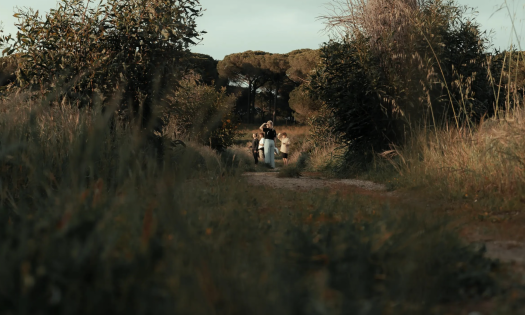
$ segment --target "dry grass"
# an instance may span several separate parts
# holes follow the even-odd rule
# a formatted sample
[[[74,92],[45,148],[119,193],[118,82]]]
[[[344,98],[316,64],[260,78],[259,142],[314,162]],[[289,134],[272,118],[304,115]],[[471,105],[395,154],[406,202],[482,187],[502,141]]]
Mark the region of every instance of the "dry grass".
[[[337,145],[326,145],[328,146],[317,147],[312,149],[309,158],[308,166],[308,170],[315,172],[329,172],[333,170],[339,160],[339,154],[341,154],[340,150]]]
[[[118,127],[112,134],[106,116],[66,107],[32,107],[10,103],[0,121],[0,177],[2,181],[0,205],[0,314],[91,314],[95,313],[128,314],[311,314],[321,307],[329,314],[358,313],[365,310],[370,314],[406,314],[410,309],[420,313],[444,301],[496,293],[495,281],[488,271],[494,265],[477,252],[463,245],[455,232],[447,224],[415,209],[397,208],[391,210],[375,199],[353,196],[342,199],[322,191],[305,193],[251,187],[239,173],[243,171],[244,148],[234,148],[220,155],[207,148],[193,144],[168,150],[160,160],[139,132]],[[463,265],[476,272],[466,274]]]
[[[308,126],[302,126],[292,125],[288,126],[284,125],[277,125],[274,127],[277,133],[281,133],[286,132],[288,136],[291,140],[298,138],[303,138],[309,134],[310,130]],[[255,125],[240,125],[239,132],[243,134],[243,139],[247,140],[251,139],[253,133],[260,133],[259,125],[253,126]]]
[[[297,167],[302,170],[306,170],[316,172],[326,172],[327,174],[332,172],[334,164],[338,162],[338,156],[342,153],[338,146],[331,141],[327,141],[327,144],[319,147],[314,147],[311,141],[307,140],[310,134],[310,126],[276,126],[275,128],[278,133],[286,132],[292,144],[289,155],[289,160],[290,164],[298,164]],[[253,133],[258,133],[260,130],[251,126],[243,126],[240,131],[244,135],[242,139],[245,146],[250,146],[249,142]],[[279,148],[280,143],[277,139],[277,147]]]
[[[504,202],[498,206],[502,209],[511,206],[515,206],[525,201],[525,113],[523,109],[517,109],[505,117],[491,119],[483,122],[477,130],[471,132],[467,129],[453,129],[434,132],[428,131],[423,131],[413,138],[406,147],[397,149],[388,153],[399,155],[391,160],[405,181],[405,185],[412,186],[424,185],[434,187],[448,195],[473,198],[477,201],[494,198]]]

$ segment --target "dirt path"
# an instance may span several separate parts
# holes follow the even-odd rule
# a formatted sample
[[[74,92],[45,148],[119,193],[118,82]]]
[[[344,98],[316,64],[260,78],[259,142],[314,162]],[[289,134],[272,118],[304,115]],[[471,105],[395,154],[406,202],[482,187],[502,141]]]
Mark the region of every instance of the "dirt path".
[[[385,185],[379,184],[369,181],[353,179],[333,179],[313,178],[304,176],[299,178],[278,178],[276,172],[255,172],[251,173],[245,173],[244,176],[249,177],[249,183],[255,185],[264,185],[279,189],[303,190],[307,190],[327,188],[339,185],[353,186],[359,188],[370,191],[379,192],[386,192],[387,189]]]
[[[429,209],[438,208],[444,205],[437,204],[429,205],[427,200],[420,200],[415,196],[396,192],[388,191],[385,185],[380,184],[369,181],[353,179],[334,179],[316,178],[304,176],[299,178],[278,178],[276,172],[255,172],[243,174],[249,179],[248,183],[252,185],[263,185],[278,189],[284,189],[305,191],[329,188],[344,192],[349,192],[381,198],[381,199],[398,200],[402,203],[423,205]],[[525,242],[497,238],[488,239],[476,233],[470,234],[464,236],[468,243],[484,243],[486,250],[486,256],[494,259],[498,259],[502,262],[507,263],[513,263],[519,266],[519,269],[525,270]]]

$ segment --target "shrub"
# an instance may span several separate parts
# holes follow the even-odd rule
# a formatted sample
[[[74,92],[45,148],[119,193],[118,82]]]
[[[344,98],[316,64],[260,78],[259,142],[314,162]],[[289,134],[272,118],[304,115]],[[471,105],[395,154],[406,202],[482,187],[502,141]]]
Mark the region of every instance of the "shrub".
[[[290,94],[289,104],[290,108],[294,111],[294,116],[297,121],[301,123],[307,122],[310,117],[314,116],[321,107],[322,103],[320,100],[316,99],[310,95],[303,85],[301,85],[293,90]]]
[[[301,175],[301,169],[296,165],[287,165],[289,166],[285,166],[280,169],[277,175],[278,178],[299,178]]]
[[[307,152],[302,151],[298,153],[297,159],[295,163],[296,163],[296,167],[299,169],[304,169],[307,167],[310,156],[308,152]]]
[[[200,79],[200,75],[188,74],[181,82],[179,88],[168,94],[166,101],[167,105],[164,110],[163,117],[166,122],[163,131],[164,134],[175,139],[185,139],[207,145],[216,150],[222,151],[231,146],[238,135],[237,128],[237,120],[232,113],[236,99],[236,95],[227,95],[224,88],[218,91],[213,87],[199,83]]]
[[[116,101],[115,95],[124,95],[116,98],[121,104],[122,115],[141,119],[143,127],[150,122],[154,103],[160,103],[167,92],[175,86],[189,63],[189,48],[200,35],[196,30],[195,20],[200,14],[200,6],[198,0],[173,1],[169,0],[113,0],[95,5],[79,0],[66,0],[58,2],[58,8],[47,13],[42,21],[37,11],[21,9],[15,15],[19,19],[17,25],[19,31],[13,46],[7,49],[7,53],[20,52],[19,72],[17,70],[17,85],[12,88],[37,90],[53,99],[67,97],[71,102],[81,105],[91,105],[97,100],[105,100],[106,105]],[[11,42],[9,38],[3,37],[3,42]]]
[[[322,64],[312,78],[309,91],[325,102],[335,122],[331,125],[333,131],[340,134],[341,140],[348,148],[348,160],[363,165],[372,160],[374,153],[388,149],[390,144],[402,144],[410,132],[423,125],[438,128],[450,123],[458,127],[464,124],[470,125],[479,121],[483,115],[491,113],[494,98],[487,60],[486,52],[488,42],[474,20],[467,18],[467,10],[451,1],[434,0],[430,1],[364,1],[345,0],[341,2],[341,13],[327,18],[328,25],[346,32],[347,36],[339,41],[328,42],[321,50]]]
[[[17,66],[18,61],[16,55],[12,55],[7,57],[0,57],[0,96],[5,93],[7,89],[7,85],[13,82],[16,77],[15,73]]]
[[[381,151],[387,143],[386,139],[391,138],[387,135],[393,131],[391,124],[382,111],[380,96],[376,93],[380,88],[380,69],[378,61],[366,47],[368,43],[366,39],[360,38],[348,43],[339,43],[333,42],[322,48],[323,66],[313,76],[310,84],[311,92],[325,102],[327,107],[318,117],[314,117],[310,122],[314,127],[313,134],[318,142],[325,142],[330,139],[320,139],[320,136],[338,135],[340,140],[349,147],[349,154],[353,153],[357,155],[372,150]]]
[[[254,170],[254,165],[253,157],[249,154],[251,150],[238,146],[234,146],[227,149],[221,153],[221,158],[222,162],[225,166],[229,170],[234,173],[239,172]]]

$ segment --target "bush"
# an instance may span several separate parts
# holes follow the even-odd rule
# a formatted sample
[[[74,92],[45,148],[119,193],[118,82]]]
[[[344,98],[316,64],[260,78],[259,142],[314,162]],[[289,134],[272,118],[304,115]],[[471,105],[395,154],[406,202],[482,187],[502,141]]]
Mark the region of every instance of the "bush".
[[[299,178],[301,175],[301,169],[296,165],[288,165],[290,166],[285,166],[280,169],[277,175],[278,178]]]
[[[253,157],[249,153],[252,151],[246,149],[239,146],[234,146],[227,149],[221,153],[221,159],[226,168],[235,173],[239,171],[241,172],[254,170],[254,165]]]
[[[142,118],[141,124],[145,126],[150,123],[154,103],[161,103],[167,92],[175,86],[189,64],[189,48],[200,35],[196,30],[195,19],[200,15],[200,6],[198,0],[171,1],[167,0],[114,0],[94,5],[77,0],[65,0],[58,3],[58,8],[47,13],[43,19],[30,9],[21,9],[14,15],[19,19],[17,25],[19,32],[14,44],[3,52],[20,54],[19,71],[17,71],[17,84],[12,86],[13,89],[36,90],[49,97],[60,101],[65,97],[71,102],[80,106],[91,105],[102,99],[107,106],[118,100],[122,117]],[[2,41],[7,44],[12,40],[3,36]],[[115,99],[115,95],[124,95],[122,97]]]
[[[163,113],[163,117],[166,123],[163,130],[163,134],[174,139],[186,139],[206,145],[218,151],[223,151],[227,148],[233,145],[234,141],[238,135],[237,128],[237,118],[231,113],[236,101],[236,95],[227,95],[225,89],[217,90],[213,87],[199,83],[201,75],[189,74],[181,82],[180,87],[169,94],[166,100],[167,105]]]
[[[11,83],[15,80],[16,76],[15,74],[17,67],[18,60],[16,55],[5,57],[0,57],[0,96],[5,93],[5,90],[7,90],[7,85]]]
[[[387,139],[393,139],[392,135],[393,129],[389,120],[382,110],[380,97],[377,92],[380,88],[381,83],[378,77],[380,73],[379,60],[365,47],[369,44],[366,39],[360,38],[348,43],[339,43],[333,42],[322,48],[323,65],[313,77],[310,85],[311,92],[326,103],[327,109],[322,112],[323,116],[316,117],[310,122],[315,128],[313,133],[318,132],[326,136],[332,134],[337,136],[349,148],[348,153],[358,155],[371,150],[380,151],[388,144]],[[323,139],[317,139],[317,142],[323,142]]]
[[[314,116],[321,107],[322,103],[320,100],[316,99],[310,95],[303,85],[301,85],[293,90],[290,94],[289,103],[290,108],[294,111],[294,116],[295,120],[301,123],[307,122],[310,117]]]
[[[491,114],[494,97],[485,50],[488,42],[476,23],[468,17],[466,9],[458,6],[452,1],[435,0],[418,2],[392,1],[386,4],[382,1],[366,1],[341,1],[341,13],[327,18],[330,25],[346,32],[347,38],[327,43],[321,50],[322,64],[311,78],[310,91],[324,101],[335,123],[327,124],[348,148],[347,160],[364,166],[373,159],[374,152],[388,151],[390,144],[403,144],[411,131],[423,126],[437,128],[450,124],[457,126],[474,124],[487,114]]]
[[[304,152],[299,152],[296,162],[296,167],[299,169],[304,169],[307,167],[310,156],[309,153],[302,151]]]

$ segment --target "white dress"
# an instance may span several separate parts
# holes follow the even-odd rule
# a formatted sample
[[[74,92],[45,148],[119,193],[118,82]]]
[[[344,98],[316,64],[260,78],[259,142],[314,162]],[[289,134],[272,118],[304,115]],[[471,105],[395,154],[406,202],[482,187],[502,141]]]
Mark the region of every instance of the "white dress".
[[[264,159],[264,140],[266,139],[262,138],[261,138],[259,142],[258,151],[259,149],[258,153],[259,151],[259,157],[260,159]]]

